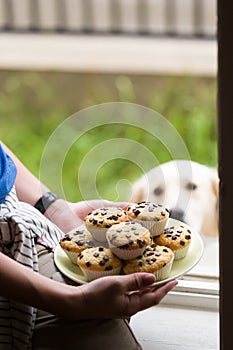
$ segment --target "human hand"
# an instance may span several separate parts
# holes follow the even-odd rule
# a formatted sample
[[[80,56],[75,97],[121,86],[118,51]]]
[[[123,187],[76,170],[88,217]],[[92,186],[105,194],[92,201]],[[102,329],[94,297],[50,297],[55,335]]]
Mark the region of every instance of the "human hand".
[[[69,231],[82,224],[85,217],[88,213],[97,208],[109,206],[113,206],[125,208],[130,204],[127,202],[113,202],[105,200],[94,200],[82,201],[75,203],[69,202],[62,199],[58,199],[52,203],[46,211],[45,216],[51,220],[55,224],[65,233]]]
[[[94,210],[94,209],[106,207],[120,207],[124,209],[128,207],[130,203],[128,202],[112,202],[112,201],[93,199],[95,200],[82,201],[75,203],[68,202],[68,204],[71,210],[80,220],[84,220],[85,216],[90,212]]]
[[[97,279],[91,282],[78,287],[72,287],[77,289],[69,299],[70,307],[66,308],[68,314],[64,316],[71,319],[85,319],[108,318],[127,318],[137,313],[154,305],[159,304],[162,299],[170,290],[176,286],[178,282],[175,280],[169,282],[158,286],[151,287],[151,284],[155,282],[155,277],[153,274],[145,273],[134,273],[134,274],[118,276],[110,276]]]

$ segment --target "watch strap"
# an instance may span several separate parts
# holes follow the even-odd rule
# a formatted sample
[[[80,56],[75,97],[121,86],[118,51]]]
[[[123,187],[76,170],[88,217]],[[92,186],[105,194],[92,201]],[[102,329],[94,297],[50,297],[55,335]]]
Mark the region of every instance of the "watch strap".
[[[34,207],[39,210],[43,215],[47,209],[50,205],[58,199],[58,196],[55,194],[51,192],[46,192],[48,193],[43,194],[41,198],[35,203]]]

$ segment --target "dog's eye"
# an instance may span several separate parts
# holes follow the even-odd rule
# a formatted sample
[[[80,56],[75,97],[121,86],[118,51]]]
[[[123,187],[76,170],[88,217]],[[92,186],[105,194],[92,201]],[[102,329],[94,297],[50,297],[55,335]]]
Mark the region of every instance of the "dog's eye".
[[[195,183],[189,182],[186,187],[187,187],[188,190],[194,190],[198,187],[197,186]]]
[[[161,195],[163,191],[161,187],[158,187],[154,189],[154,194],[157,196]]]

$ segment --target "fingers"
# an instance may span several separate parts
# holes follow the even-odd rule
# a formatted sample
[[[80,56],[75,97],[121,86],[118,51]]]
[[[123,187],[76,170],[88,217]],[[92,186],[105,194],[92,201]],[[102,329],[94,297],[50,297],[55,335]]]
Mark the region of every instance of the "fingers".
[[[137,291],[142,291],[150,287],[152,292],[153,292],[158,289],[165,290],[163,291],[169,290],[168,291],[174,287],[173,284],[177,285],[176,281],[172,281],[163,285],[151,287],[155,281],[156,283],[156,278],[154,274],[139,272],[138,273],[128,274],[130,275],[117,276],[117,278],[112,278],[112,283],[114,280],[114,289],[117,290],[117,284],[122,293],[129,293]],[[110,282],[111,277],[107,277],[106,281]],[[104,280],[105,279],[102,279],[102,284]]]
[[[178,281],[177,280],[173,280],[159,287],[154,290],[155,300],[156,298],[156,304],[157,304],[164,298],[166,294],[174,288],[178,283]]]
[[[122,281],[121,287],[124,292],[131,292],[136,291],[147,288],[149,286],[154,283],[156,279],[154,275],[153,274],[145,273],[136,273],[128,275],[122,276],[121,277]]]
[[[144,310],[160,303],[162,299],[166,296],[168,292],[174,288],[177,284],[178,282],[175,280],[155,288],[148,288],[138,292],[132,293],[128,296],[129,298],[127,314],[131,316],[137,312],[140,311]]]

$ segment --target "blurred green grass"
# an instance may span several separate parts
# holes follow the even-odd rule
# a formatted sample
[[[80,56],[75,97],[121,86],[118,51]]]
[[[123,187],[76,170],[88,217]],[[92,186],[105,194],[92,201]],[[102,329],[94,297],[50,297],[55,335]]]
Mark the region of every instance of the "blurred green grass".
[[[166,118],[176,129],[185,142],[192,160],[211,166],[217,166],[217,129],[216,106],[216,79],[196,77],[144,76],[67,73],[31,72],[13,72],[1,71],[0,76],[0,104],[1,126],[0,137],[28,167],[34,175],[39,176],[40,162],[44,147],[54,130],[67,118],[84,108],[108,102],[126,102],[135,103],[149,108],[156,111]],[[151,151],[158,159],[160,163],[170,160],[171,155],[153,136],[144,131],[132,126],[127,127],[119,125],[113,128],[106,125],[91,130],[83,135],[70,149],[64,162],[62,172],[62,184],[66,198],[73,201],[83,199],[77,184],[77,175],[80,165],[87,154],[97,145],[105,140],[118,137],[135,140]],[[113,200],[125,200],[127,196],[127,181],[132,181],[141,175],[141,170],[132,162],[122,159],[116,159],[108,162],[101,167],[96,175],[96,186],[101,196]],[[55,192],[62,196],[57,180],[48,178],[46,184]],[[117,194],[116,185],[123,179],[127,179],[121,183],[121,190]],[[90,168],[87,177],[87,181],[93,181]]]

